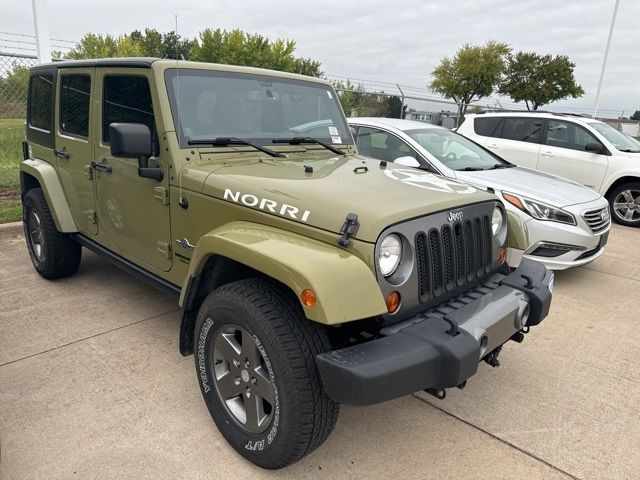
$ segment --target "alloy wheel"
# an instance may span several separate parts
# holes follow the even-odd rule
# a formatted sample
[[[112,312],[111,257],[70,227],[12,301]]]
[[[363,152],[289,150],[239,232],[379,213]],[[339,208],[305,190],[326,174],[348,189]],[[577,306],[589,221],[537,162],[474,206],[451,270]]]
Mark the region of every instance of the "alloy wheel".
[[[42,223],[39,215],[34,209],[30,209],[27,218],[27,229],[29,237],[29,241],[33,252],[40,262],[44,261],[45,257],[44,244],[44,235]]]
[[[216,390],[222,403],[235,421],[247,430],[253,433],[259,433],[265,431],[270,424],[276,409],[275,400],[276,395],[274,383],[262,353],[254,337],[241,327],[228,323],[218,330],[214,343],[212,359]]]
[[[640,190],[627,189],[620,192],[615,198],[613,204],[613,209],[616,216],[620,219],[629,222],[636,222],[640,221]]]

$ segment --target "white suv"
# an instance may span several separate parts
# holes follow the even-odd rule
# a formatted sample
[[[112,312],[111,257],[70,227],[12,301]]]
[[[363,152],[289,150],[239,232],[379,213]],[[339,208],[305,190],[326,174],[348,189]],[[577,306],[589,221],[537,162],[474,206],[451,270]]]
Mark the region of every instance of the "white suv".
[[[609,201],[614,220],[623,225],[640,227],[640,143],[631,137],[600,121],[587,117],[541,112],[498,112],[479,114],[469,114],[457,131],[517,165],[550,173],[578,182],[597,191]]]

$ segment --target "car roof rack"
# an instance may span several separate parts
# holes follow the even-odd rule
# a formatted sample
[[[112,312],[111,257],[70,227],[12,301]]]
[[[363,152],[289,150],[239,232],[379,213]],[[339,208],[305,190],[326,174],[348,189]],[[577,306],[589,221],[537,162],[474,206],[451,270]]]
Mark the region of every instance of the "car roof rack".
[[[560,116],[572,116],[586,118],[594,118],[593,116],[588,114],[570,113],[556,112],[544,110],[528,110],[506,109],[494,109],[481,112],[477,112],[476,114],[497,113],[523,113],[544,114],[548,114]]]

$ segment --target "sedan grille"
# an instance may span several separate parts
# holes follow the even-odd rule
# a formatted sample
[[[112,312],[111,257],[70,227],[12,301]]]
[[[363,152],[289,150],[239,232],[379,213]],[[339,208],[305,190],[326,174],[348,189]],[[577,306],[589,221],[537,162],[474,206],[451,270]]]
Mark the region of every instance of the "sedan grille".
[[[611,220],[610,215],[609,206],[594,210],[587,211],[583,215],[583,217],[593,233],[600,233],[606,230],[610,225]]]
[[[421,303],[426,303],[438,298],[452,293],[469,283],[483,279],[491,271],[492,251],[492,235],[489,217],[485,215],[458,222],[451,225],[447,224],[439,228],[432,228],[426,232],[418,232],[415,239],[416,255],[418,271],[418,280],[419,298]]]

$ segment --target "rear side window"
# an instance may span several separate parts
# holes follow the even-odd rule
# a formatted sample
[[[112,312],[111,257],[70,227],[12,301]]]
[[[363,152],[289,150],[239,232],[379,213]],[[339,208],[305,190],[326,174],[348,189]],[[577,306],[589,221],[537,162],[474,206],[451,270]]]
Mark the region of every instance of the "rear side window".
[[[477,135],[485,136],[490,137],[494,137],[499,136],[499,132],[498,128],[502,119],[501,117],[476,117],[474,120],[474,130]]]
[[[52,75],[35,75],[31,77],[29,89],[28,124],[32,127],[49,132],[52,130],[53,84],[53,79]]]
[[[87,75],[66,75],[61,77],[60,96],[60,131],[75,136],[87,138],[89,130],[89,118],[90,96],[91,78]]]
[[[155,125],[151,94],[147,78],[140,76],[106,76],[104,82],[103,115],[102,138],[104,143],[109,143],[109,124],[114,123],[142,123],[149,127],[154,137]]]
[[[503,126],[501,138],[520,141],[535,143],[539,141],[543,123],[543,119],[525,118],[516,118],[506,118]]]

